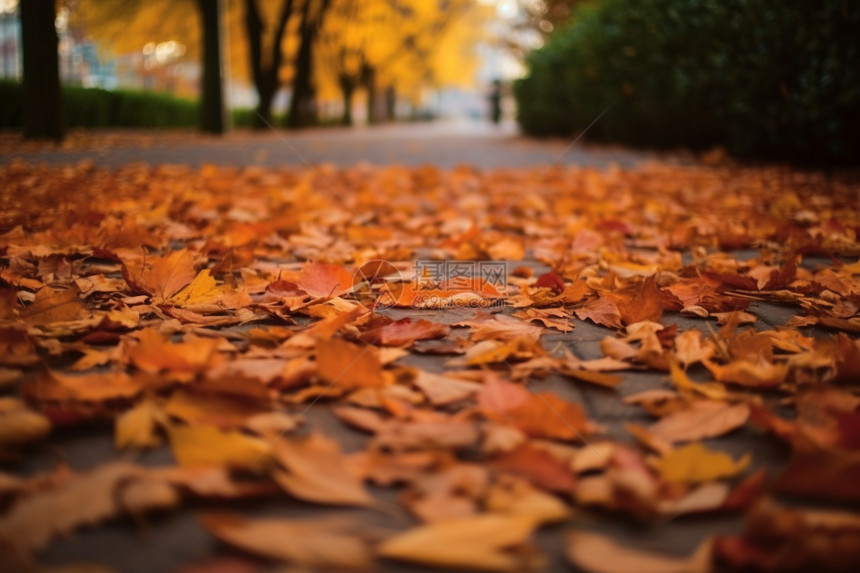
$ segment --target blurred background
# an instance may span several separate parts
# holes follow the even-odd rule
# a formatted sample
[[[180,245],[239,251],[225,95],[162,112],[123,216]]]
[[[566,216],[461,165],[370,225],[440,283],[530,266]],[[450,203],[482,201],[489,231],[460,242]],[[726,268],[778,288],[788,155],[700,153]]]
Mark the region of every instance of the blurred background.
[[[0,128],[21,130],[25,136],[61,139],[67,127],[196,127],[216,135],[235,128],[262,129],[340,125],[349,126],[453,118],[486,123],[516,123],[528,135],[571,137],[609,110],[589,132],[589,140],[652,148],[724,149],[737,157],[815,163],[856,164],[860,121],[860,2],[849,0],[441,0],[0,0]]]

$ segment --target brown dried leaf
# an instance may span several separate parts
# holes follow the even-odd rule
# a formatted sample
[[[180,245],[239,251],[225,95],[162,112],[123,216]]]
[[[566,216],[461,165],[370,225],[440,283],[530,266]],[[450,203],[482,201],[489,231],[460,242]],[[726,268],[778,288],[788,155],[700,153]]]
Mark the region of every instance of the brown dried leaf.
[[[144,468],[126,463],[116,462],[101,466],[85,474],[74,475],[48,490],[34,493],[19,499],[0,520],[0,541],[21,553],[26,554],[45,547],[53,537],[65,534],[82,525],[94,524],[124,512],[140,512],[152,509],[170,508],[178,504],[178,496],[166,483],[153,477]]]
[[[730,404],[726,402],[706,400],[702,400],[691,403],[687,408],[665,416],[656,424],[648,428],[651,434],[663,440],[670,442],[686,442],[721,436],[744,425],[749,417],[750,413],[749,407],[744,404]]]
[[[711,543],[708,539],[700,545],[690,557],[686,558],[673,557],[634,549],[620,545],[608,536],[582,531],[578,531],[568,535],[566,542],[566,551],[568,559],[575,567],[589,573],[626,573],[634,571],[638,573],[707,573],[711,571]]]
[[[315,433],[303,438],[278,440],[273,446],[273,451],[276,458],[286,471],[274,470],[273,479],[292,495],[305,501],[334,505],[368,505],[373,501],[359,479],[351,473],[344,457],[337,443],[319,434]]]
[[[206,513],[199,518],[203,527],[218,539],[242,550],[263,557],[300,565],[348,570],[367,569],[371,566],[372,555],[367,543],[350,531],[358,528],[348,522],[331,520],[301,520],[267,519],[248,520],[235,515],[220,513]]]

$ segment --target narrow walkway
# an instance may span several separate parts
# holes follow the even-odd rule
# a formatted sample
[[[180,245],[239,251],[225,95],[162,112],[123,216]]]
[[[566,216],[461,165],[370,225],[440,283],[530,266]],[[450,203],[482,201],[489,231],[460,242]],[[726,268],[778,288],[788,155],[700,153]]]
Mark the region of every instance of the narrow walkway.
[[[306,162],[349,166],[364,162],[380,165],[393,164],[414,165],[431,164],[447,169],[463,164],[486,168],[535,166],[556,163],[604,168],[614,163],[624,166],[632,166],[650,158],[649,154],[616,148],[574,145],[565,151],[575,138],[538,140],[521,136],[512,122],[497,126],[482,121],[448,120],[429,123],[397,124],[356,128],[319,128],[295,132],[279,128],[262,132],[237,131],[223,138],[204,137],[189,133],[186,137],[167,131],[161,141],[158,132],[152,132],[136,145],[132,137],[129,145],[91,149],[48,149],[36,151],[14,151],[0,155],[0,165],[20,158],[30,163],[73,164],[90,159],[97,165],[114,168],[137,160],[153,165],[181,163],[196,166],[207,164],[240,166],[257,165],[271,167],[302,164]],[[99,131],[93,131],[85,136],[98,137]]]

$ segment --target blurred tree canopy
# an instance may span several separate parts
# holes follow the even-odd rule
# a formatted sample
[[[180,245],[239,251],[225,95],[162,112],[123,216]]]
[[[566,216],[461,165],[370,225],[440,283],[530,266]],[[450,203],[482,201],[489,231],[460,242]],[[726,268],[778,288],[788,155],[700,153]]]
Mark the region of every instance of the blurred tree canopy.
[[[858,142],[855,132],[860,116],[860,3],[839,0],[664,0],[602,0],[577,8],[570,25],[550,35],[548,43],[528,56],[528,76],[515,84],[519,121],[525,130],[534,134],[569,134],[584,128],[608,106],[612,108],[588,134],[591,139],[649,146],[706,148],[719,144],[738,156],[788,159],[804,162],[857,162]]]
[[[368,118],[371,122],[383,115],[390,116],[393,112],[390,100],[397,89],[412,99],[419,99],[421,86],[458,83],[457,78],[470,77],[474,61],[462,48],[473,45],[475,26],[456,26],[465,22],[473,3],[468,0],[440,0],[436,1],[404,0],[336,0],[320,36],[320,57],[317,62],[317,72],[329,90],[334,86],[339,89],[343,103],[342,124],[351,125],[352,98],[356,89],[363,88],[367,94]],[[383,92],[386,97],[385,114],[380,114],[376,96]],[[450,50],[457,54],[453,59],[442,59]]]
[[[469,0],[243,0],[230,2],[225,15],[229,75],[250,82],[258,93],[257,128],[271,122],[274,97],[280,88],[289,87],[292,94],[287,122],[297,127],[314,123],[317,114],[316,101],[321,94],[330,99],[338,96],[344,103],[343,123],[350,123],[353,97],[357,90],[364,91],[370,121],[390,114],[394,93],[418,102],[423,88],[460,82],[473,73],[476,60],[471,50],[480,31],[475,22],[483,7]],[[200,14],[191,0],[77,0],[73,17],[87,31],[110,46],[116,53],[139,52],[146,43],[179,40],[188,47],[183,57],[189,59],[200,57]],[[379,97],[385,95],[385,113],[380,113]]]

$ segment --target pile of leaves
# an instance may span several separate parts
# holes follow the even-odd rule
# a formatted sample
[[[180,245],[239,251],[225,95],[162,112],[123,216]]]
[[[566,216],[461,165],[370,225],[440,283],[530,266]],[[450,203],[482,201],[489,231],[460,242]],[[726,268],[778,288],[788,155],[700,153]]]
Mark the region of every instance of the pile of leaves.
[[[540,528],[563,538],[569,563],[584,571],[706,571],[718,566],[766,571],[848,569],[860,559],[860,515],[817,503],[860,501],[860,261],[858,188],[848,182],[781,170],[659,165],[630,170],[495,170],[371,167],[282,170],[130,166],[110,172],[87,165],[57,169],[16,163],[0,168],[0,464],[0,562],[6,570],[37,570],[38,554],[60,536],[123,519],[144,525],[149,514],[193,506],[201,526],[222,544],[241,550],[220,563],[227,570],[260,570],[280,561],[319,570],[387,569],[393,562],[490,571],[544,570],[549,561],[533,539]],[[591,518],[654,525],[691,515],[745,515],[746,531],[710,537],[689,557],[667,556],[628,547],[588,526]],[[28,460],[71,432],[112,433],[117,455],[94,466],[74,468],[60,459],[50,472],[25,471]],[[721,437],[742,432],[786,444],[787,465],[765,467],[748,452],[733,456],[714,444]],[[300,500],[319,509],[317,517],[251,517],[237,510],[245,500]],[[566,389],[592,388],[642,423],[606,424],[573,392],[547,390],[550,379]],[[475,273],[432,278],[426,262],[508,263],[502,283]],[[406,530],[371,526],[357,510],[410,515]],[[587,355],[576,344],[578,331],[600,329],[599,355]],[[141,463],[138,452],[159,448],[171,451],[172,464]],[[339,432],[324,432],[310,414],[321,409],[338,418]],[[647,389],[632,384],[643,373],[654,373]],[[362,432],[359,448],[345,444],[353,429]],[[379,494],[396,491],[393,508]]]

